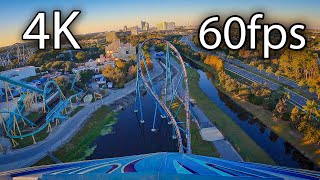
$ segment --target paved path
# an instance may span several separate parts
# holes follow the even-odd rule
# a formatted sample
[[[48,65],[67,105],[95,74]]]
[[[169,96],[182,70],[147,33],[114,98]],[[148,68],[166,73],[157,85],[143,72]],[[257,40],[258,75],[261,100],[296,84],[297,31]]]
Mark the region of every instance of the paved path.
[[[103,103],[101,103],[101,100],[88,104],[81,110],[72,117],[54,129],[45,140],[39,142],[35,145],[29,146],[25,148],[21,149],[13,150],[5,154],[0,154],[0,171],[20,168],[32,165],[47,155],[47,152],[53,152],[68,142],[73,136],[77,132],[90,116],[93,112],[97,110],[103,104],[108,105],[115,101],[120,99],[126,96],[135,91],[135,79],[125,84],[125,87],[114,92],[103,99]],[[154,61],[154,68],[152,72],[152,77],[156,78],[162,74],[163,70],[158,62]]]
[[[200,134],[203,140],[208,141],[212,141],[223,140],[224,138],[224,137],[218,129],[214,126],[213,127],[203,128],[200,130]]]
[[[215,55],[217,55],[223,60],[224,60],[225,69],[226,69],[250,81],[255,82],[262,84],[267,83],[267,87],[268,87],[273,90],[275,90],[282,85],[278,84],[280,83],[285,84],[305,93],[307,93],[316,98],[316,94],[308,92],[300,88],[297,84],[297,83],[284,77],[279,77],[279,78],[272,74],[268,75],[265,71],[261,71],[261,72],[254,67],[248,65],[243,63],[240,61],[235,59],[231,60],[224,57],[225,55],[219,52]],[[308,99],[301,95],[286,88],[284,88],[290,95],[290,102],[291,102],[301,108],[302,106],[306,105],[306,103]],[[199,51],[208,53],[209,54],[215,54],[211,51],[206,51],[196,46],[190,38],[189,36],[185,36],[180,40],[184,43],[190,46],[190,48],[194,51],[199,52]],[[275,81],[273,81],[269,80],[257,74],[259,74],[260,73],[269,77]],[[255,72],[256,73],[253,73],[247,70],[248,69]]]

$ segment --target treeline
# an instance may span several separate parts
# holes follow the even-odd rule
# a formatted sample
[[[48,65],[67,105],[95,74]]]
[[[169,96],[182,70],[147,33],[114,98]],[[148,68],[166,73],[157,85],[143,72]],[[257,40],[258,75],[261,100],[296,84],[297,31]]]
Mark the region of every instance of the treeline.
[[[66,51],[69,50],[64,48],[60,50],[37,50],[29,59],[26,64],[26,65],[31,66],[41,67],[42,70],[56,70],[71,71],[71,69],[75,67],[75,63],[85,62],[89,60],[90,59],[94,59],[99,58],[100,54],[104,54],[103,47],[99,48],[95,46],[96,47],[84,48],[83,50],[79,51],[72,51],[71,54]]]
[[[237,98],[241,100],[248,101],[253,104],[258,105],[262,105],[267,109],[271,109],[275,106],[275,102],[273,103],[269,103],[271,100],[271,95],[272,91],[265,87],[257,83],[253,83],[250,85],[247,84],[239,81],[237,79],[233,78],[224,71],[219,71],[218,73],[219,83],[226,91],[231,93]]]
[[[156,33],[143,33],[136,35],[132,35],[124,37],[120,37],[120,41],[124,43],[129,43],[133,45],[134,46],[138,47],[139,43],[141,43],[147,39],[152,38],[164,38],[165,36],[163,34],[155,32]]]
[[[191,50],[189,46],[183,43],[178,39],[180,38],[175,37],[172,41],[172,42],[179,52],[182,52],[182,54],[186,55],[186,56],[191,58],[192,59],[203,62],[206,59],[207,55],[205,52],[195,52],[192,50]]]
[[[222,60],[217,56],[209,55],[205,58],[204,63],[211,66],[212,67],[217,71],[219,83],[226,91],[231,93],[241,100],[245,100],[257,105],[263,105],[271,95],[271,90],[257,83],[253,83],[249,85],[245,83],[241,82],[236,79],[231,77],[224,69],[223,60]],[[265,107],[268,108],[270,107]]]
[[[81,63],[87,62],[89,59],[93,59],[94,60],[100,57],[101,54],[105,54],[104,50],[104,46],[102,46],[98,44],[98,45],[92,47],[84,48],[80,51],[78,52],[74,52],[72,53],[74,58],[73,57],[74,62]]]
[[[30,58],[27,62],[26,65],[40,67],[42,71],[57,70],[67,71],[71,72],[72,68],[76,67],[74,62],[70,62],[69,56],[59,57],[57,59],[57,56],[64,50],[43,50],[41,51],[36,51]]]
[[[59,71],[62,71],[71,72],[73,68],[77,67],[76,66],[75,63],[67,61],[53,61],[51,62],[47,62],[43,64],[40,66],[42,71],[61,70]]]
[[[283,75],[288,77],[298,82],[301,82],[307,85],[311,88],[313,88],[313,91],[319,91],[320,94],[320,88],[318,60],[318,56],[317,54],[306,51],[300,51],[286,50],[280,57],[277,61],[274,61],[273,64],[275,64],[276,68],[280,70]]]

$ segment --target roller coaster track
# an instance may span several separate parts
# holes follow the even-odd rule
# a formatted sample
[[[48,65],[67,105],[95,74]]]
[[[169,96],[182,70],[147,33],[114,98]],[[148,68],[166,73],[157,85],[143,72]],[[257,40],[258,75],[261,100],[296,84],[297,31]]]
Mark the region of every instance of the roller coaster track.
[[[21,134],[17,135],[11,133],[13,129],[16,124],[14,124],[14,119],[19,120],[23,120],[27,122],[31,126],[35,126],[35,124],[29,120],[24,116],[21,113],[24,107],[23,105],[19,106],[13,111],[0,111],[0,114],[9,114],[9,118],[5,121],[6,127],[7,136],[12,139],[17,139],[32,136],[36,134],[44,129],[52,122],[56,119],[62,120],[67,120],[67,116],[62,113],[70,104],[72,99],[78,96],[83,92],[80,90],[75,94],[66,99],[65,100],[59,85],[53,80],[46,83],[43,90],[29,85],[23,82],[16,81],[6,77],[0,75],[0,80],[7,82],[10,84],[25,88],[28,90],[35,92],[42,95],[44,103],[46,107],[49,111],[46,116],[45,121],[40,127],[33,131],[25,134]],[[51,86],[55,86],[59,95],[59,102],[52,108],[49,107],[47,100],[53,87]],[[21,98],[25,96],[22,93]]]
[[[281,166],[275,166],[255,163],[230,161],[219,158],[209,157],[197,155],[166,152],[160,152],[158,153],[129,156],[95,160],[74,162],[70,163],[58,164],[18,169],[4,172],[0,172],[0,179],[9,179],[13,178],[22,179],[94,179],[218,179],[222,180],[233,179],[249,180],[254,179],[263,179],[292,180],[299,179],[318,180],[320,177],[320,172],[301,169],[290,168]]]
[[[184,103],[182,102],[189,102],[190,97],[189,99],[188,79],[183,59],[175,47],[169,42],[163,39],[155,38],[151,38],[153,39],[148,39],[139,45],[138,54],[138,60],[137,64],[138,66],[137,73],[136,96],[136,113],[139,106],[141,122],[144,122],[143,117],[143,110],[141,102],[140,87],[140,83],[141,81],[151,95],[156,105],[155,116],[156,118],[156,112],[160,111],[161,115],[166,117],[169,122],[173,125],[173,128],[177,137],[178,144],[178,148],[179,152],[191,153],[191,145],[190,122],[190,116],[189,103]],[[185,85],[185,90],[183,98],[182,96],[183,101],[181,102],[184,105],[186,118],[184,122],[178,122],[176,119],[176,115],[173,115],[173,112],[171,112],[170,107],[165,103],[160,98],[156,93],[154,87],[150,73],[146,64],[146,59],[142,49],[143,46],[150,41],[159,41],[163,42],[167,44],[166,57],[166,67],[165,72],[166,70],[165,97],[165,102],[167,102],[167,87],[171,85],[173,88],[172,79],[172,74],[171,68],[170,61],[169,57],[170,49],[177,54],[177,57],[181,65],[182,69],[182,73]],[[142,71],[141,62],[143,62],[145,68],[148,79],[148,81]],[[183,144],[183,138],[182,133],[184,133],[186,138],[187,143],[185,147]],[[184,130],[179,124],[185,124],[186,126]],[[179,87],[180,79],[177,86]],[[172,99],[170,105],[171,104],[174,99]],[[180,111],[180,108],[177,110]]]
[[[29,47],[28,46],[26,43],[22,44],[23,43],[16,43],[12,45],[11,45],[7,52],[3,54],[0,54],[0,66],[6,67],[11,65],[13,64],[11,60],[15,59],[18,60],[19,66],[21,66],[25,65],[25,64],[33,53],[34,51],[34,49]]]
[[[37,93],[39,94],[43,94],[44,92],[44,91],[38,88],[34,87],[22,82],[18,81],[16,81],[7,77],[0,75],[0,80],[5,81],[3,82],[8,82],[10,84],[25,88],[32,91]]]

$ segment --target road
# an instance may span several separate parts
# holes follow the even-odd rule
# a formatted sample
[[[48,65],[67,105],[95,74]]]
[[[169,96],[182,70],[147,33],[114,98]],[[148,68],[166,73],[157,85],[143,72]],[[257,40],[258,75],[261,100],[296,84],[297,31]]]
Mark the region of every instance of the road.
[[[81,110],[72,117],[57,127],[53,128],[53,132],[44,140],[39,142],[35,145],[29,146],[25,148],[21,149],[13,150],[5,154],[0,154],[0,171],[2,171],[20,168],[32,165],[47,155],[47,152],[53,152],[68,142],[76,133],[86,121],[94,111],[99,108],[102,104],[107,105],[128,95],[135,91],[135,79],[125,84],[124,88],[115,91],[111,94],[101,100],[88,104]],[[158,62],[154,60],[154,68],[152,72],[152,77],[156,78],[162,74],[163,70]]]
[[[263,85],[266,83],[267,87],[273,90],[277,90],[281,85],[279,84],[285,84],[299,90],[301,90],[301,88],[293,81],[286,78],[280,76],[279,78],[272,74],[268,75],[265,71],[261,71],[261,73],[273,79],[274,81],[269,80],[257,74],[260,73],[260,71],[256,69],[256,68],[243,63],[241,61],[234,59],[232,60],[225,58],[223,53],[217,53],[214,55],[218,55],[224,62],[225,69],[230,71],[252,82],[256,82]],[[301,95],[289,89],[285,88],[284,88],[286,92],[289,92],[290,96],[290,102],[291,102],[299,107],[305,106],[308,99]],[[181,42],[186,43],[184,44],[189,45],[192,50],[198,52],[205,52],[209,54],[215,54],[211,51],[206,51],[201,48],[196,46],[191,39],[190,36],[184,36],[181,40]],[[317,95],[315,93],[311,93],[309,92],[312,97],[314,97]],[[256,73],[253,73],[249,71],[258,72]],[[275,82],[280,82],[278,83]]]
[[[226,61],[230,63],[243,68],[251,71],[255,73],[256,74],[260,74],[271,79],[280,83],[291,87],[305,94],[307,94],[311,97],[313,98],[317,98],[317,94],[316,93],[312,93],[309,91],[305,89],[302,89],[299,85],[298,87],[298,83],[285,77],[281,76],[278,77],[273,73],[268,74],[265,70],[263,70],[261,71],[256,68],[244,63],[239,60],[235,59],[231,59],[225,58],[225,62]]]

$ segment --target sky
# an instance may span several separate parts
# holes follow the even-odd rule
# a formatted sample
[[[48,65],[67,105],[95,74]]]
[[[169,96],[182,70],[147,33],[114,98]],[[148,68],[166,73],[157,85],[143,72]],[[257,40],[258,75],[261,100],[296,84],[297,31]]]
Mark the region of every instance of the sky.
[[[47,13],[47,28],[52,28],[52,16],[53,10],[60,10],[66,16],[74,10],[81,10],[81,13],[77,19],[72,25],[72,30],[73,34],[81,34],[93,32],[98,32],[123,29],[124,25],[129,26],[140,25],[141,20],[149,22],[151,27],[156,26],[157,23],[163,21],[174,21],[178,25],[199,25],[207,16],[219,15],[222,17],[227,17],[233,15],[239,15],[244,17],[249,17],[256,12],[264,12],[265,18],[273,23],[283,23],[289,25],[296,23],[305,23],[309,29],[320,28],[320,0],[218,0],[115,0],[34,0],[0,0],[0,47],[12,44],[17,42],[21,42],[21,36],[26,28],[38,11],[43,11]]]

